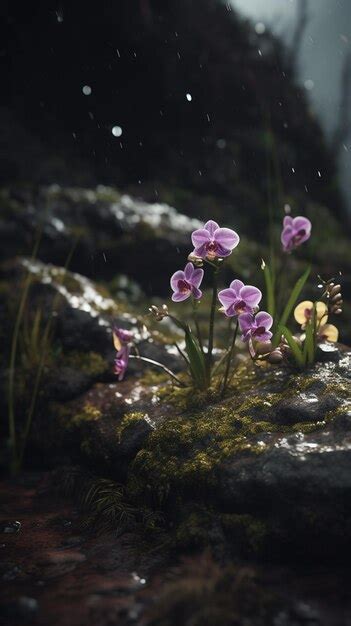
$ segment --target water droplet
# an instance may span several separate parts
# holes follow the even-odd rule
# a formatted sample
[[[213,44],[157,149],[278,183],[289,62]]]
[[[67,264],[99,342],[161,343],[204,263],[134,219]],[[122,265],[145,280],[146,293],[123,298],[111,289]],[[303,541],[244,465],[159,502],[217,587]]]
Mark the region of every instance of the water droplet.
[[[191,102],[192,100],[192,95],[189,93],[187,93],[186,96],[187,101]]]
[[[314,81],[312,79],[308,79],[304,81],[304,86],[306,90],[311,91],[314,87]]]
[[[117,126],[113,126],[111,131],[112,133],[115,137],[119,137],[121,136],[123,132],[121,127],[116,125]]]
[[[262,22],[258,22],[257,24],[256,22],[255,29],[256,33],[259,34],[259,35],[264,33],[266,29],[265,24]]]
[[[92,88],[88,85],[84,85],[82,89],[83,94],[87,96],[91,95],[92,92]]]

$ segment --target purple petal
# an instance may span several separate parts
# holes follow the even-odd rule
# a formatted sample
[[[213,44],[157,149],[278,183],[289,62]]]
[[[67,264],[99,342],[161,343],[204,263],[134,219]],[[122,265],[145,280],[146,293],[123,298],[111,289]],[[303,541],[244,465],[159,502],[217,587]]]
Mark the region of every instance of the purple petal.
[[[184,280],[185,278],[184,271],[180,270],[177,270],[172,276],[170,280],[171,287],[173,291],[177,291],[178,289],[178,281],[180,280]]]
[[[224,307],[226,309],[227,309],[234,303],[237,298],[236,294],[234,290],[230,288],[222,290],[218,294],[218,298],[221,303]]]
[[[231,253],[231,249],[227,248],[221,244],[217,242],[216,256],[219,257],[226,257],[230,255]]]
[[[186,281],[190,282],[194,271],[194,266],[190,261],[185,267],[184,273]]]
[[[202,281],[204,274],[204,270],[202,269],[195,269],[195,270],[192,275],[191,282],[194,287],[198,288],[200,285]]]
[[[209,242],[211,239],[209,232],[204,228],[202,228],[194,231],[191,236],[192,243],[194,246],[194,248],[198,248]]]
[[[202,291],[196,287],[194,285],[192,288],[192,294],[195,299],[200,299],[202,296]]]
[[[211,239],[215,238],[214,237],[215,231],[219,229],[219,225],[214,221],[213,220],[209,220],[205,225],[204,228],[209,234]]]
[[[263,326],[266,330],[267,331],[271,328],[273,323],[273,319],[271,315],[264,311],[261,311],[256,315],[255,320],[257,326]]]
[[[261,291],[257,288],[250,285],[248,285],[243,287],[240,291],[240,298],[248,305],[253,308],[257,306],[262,299],[262,295]]]
[[[240,290],[244,287],[244,283],[241,280],[237,279],[236,279],[232,281],[230,285],[230,289],[232,289],[238,297]]]
[[[255,321],[255,317],[250,313],[245,313],[243,314],[242,314],[238,317],[239,325],[241,332],[245,335],[254,327],[256,326]]]
[[[201,258],[205,259],[207,254],[207,248],[208,242],[207,242],[197,248],[196,246],[192,254]]]
[[[259,337],[258,337],[260,342],[264,342],[269,341],[272,337],[272,332],[268,330],[259,335]]]
[[[286,226],[288,227],[284,228],[281,234],[281,242],[285,250],[287,250],[291,247],[291,243],[293,236],[293,230],[291,226]]]
[[[287,215],[287,216],[284,217],[283,224],[284,228],[288,226],[292,226],[293,222],[293,218],[292,217]]]
[[[300,230],[304,230],[307,232],[306,233],[310,234],[312,226],[312,225],[309,219],[302,216],[296,216],[298,217],[294,218],[293,223],[294,230],[298,231]]]
[[[239,235],[234,231],[230,229],[226,228],[219,228],[214,234],[214,240],[228,250],[233,250],[238,244],[240,240]]]
[[[172,300],[175,302],[180,302],[186,300],[191,295],[191,291],[189,289],[189,291],[184,293],[178,292],[173,294],[172,296]]]

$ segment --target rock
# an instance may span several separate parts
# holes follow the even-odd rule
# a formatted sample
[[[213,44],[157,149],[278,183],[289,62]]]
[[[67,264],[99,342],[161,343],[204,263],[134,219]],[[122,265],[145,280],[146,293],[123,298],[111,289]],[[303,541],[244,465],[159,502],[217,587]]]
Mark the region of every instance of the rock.
[[[17,521],[10,521],[6,522],[3,522],[1,532],[5,533],[6,534],[16,534],[20,532],[21,528],[21,522]]]
[[[73,246],[75,250],[68,267],[85,275],[110,279],[115,278],[117,272],[133,279],[149,293],[167,293],[170,275],[176,269],[181,255],[186,258],[191,249],[190,232],[201,225],[199,221],[185,216],[167,204],[149,203],[135,199],[128,195],[120,195],[114,188],[99,186],[95,189],[69,188],[53,185],[39,188],[37,192],[27,190],[27,194],[13,194],[11,190],[3,193],[2,204],[13,205],[11,211],[5,211],[1,226],[8,235],[4,240],[0,258],[5,259],[12,257],[14,248],[18,254],[28,255],[30,251],[30,236],[42,230],[39,252],[40,260],[65,266]],[[16,230],[11,229],[11,221],[14,211],[16,215]]]

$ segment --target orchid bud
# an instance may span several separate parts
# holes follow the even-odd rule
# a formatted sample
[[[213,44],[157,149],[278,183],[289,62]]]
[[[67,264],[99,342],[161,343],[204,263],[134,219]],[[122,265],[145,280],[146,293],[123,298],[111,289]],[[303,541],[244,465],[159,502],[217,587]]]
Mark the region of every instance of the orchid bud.
[[[203,260],[202,258],[197,256],[192,253],[191,252],[188,256],[188,261],[193,263],[196,267],[202,267],[203,265]]]
[[[269,363],[274,364],[280,364],[283,360],[283,356],[282,352],[278,349],[275,349],[269,354],[268,359]]]
[[[163,304],[162,307],[158,307],[154,305],[152,305],[149,309],[150,312],[154,317],[156,321],[162,321],[165,317],[169,316],[169,313],[167,305]]]
[[[266,342],[259,342],[255,344],[255,348],[257,356],[258,355],[265,355],[271,352],[272,348],[272,342],[268,341]]]
[[[339,284],[336,285],[332,284],[328,287],[332,287],[332,288],[328,290],[331,298],[334,298],[337,294],[341,292],[341,285]]]

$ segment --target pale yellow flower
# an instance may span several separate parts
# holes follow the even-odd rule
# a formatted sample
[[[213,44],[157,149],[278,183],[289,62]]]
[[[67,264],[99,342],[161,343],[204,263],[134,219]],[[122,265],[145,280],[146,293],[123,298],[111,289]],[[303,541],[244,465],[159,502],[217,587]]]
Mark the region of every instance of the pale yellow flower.
[[[294,311],[294,316],[296,321],[304,328],[311,319],[313,314],[313,309],[314,303],[311,301],[303,301],[297,305]],[[328,318],[328,310],[327,305],[323,302],[319,301],[315,303],[316,311],[317,324],[318,326],[321,322],[326,323]]]
[[[318,332],[318,336],[320,340],[327,341],[333,343],[337,342],[338,341],[339,333],[338,329],[333,325],[331,324],[325,324],[320,327]]]

